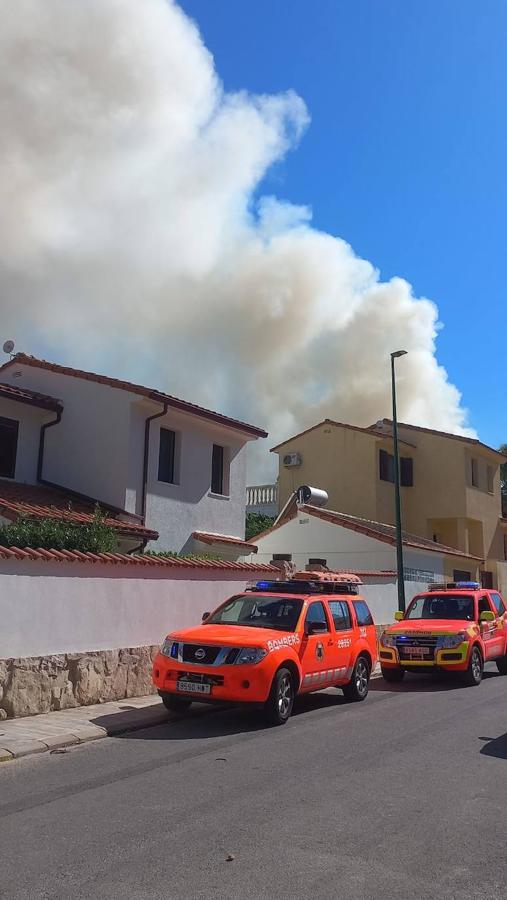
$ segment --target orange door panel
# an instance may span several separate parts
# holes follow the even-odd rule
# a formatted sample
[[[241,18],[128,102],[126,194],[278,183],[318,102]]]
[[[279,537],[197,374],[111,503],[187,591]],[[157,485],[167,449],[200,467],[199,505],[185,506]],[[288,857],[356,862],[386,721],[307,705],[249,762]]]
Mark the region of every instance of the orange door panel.
[[[336,679],[335,671],[338,667],[337,656],[336,637],[323,601],[319,600],[311,602],[306,613],[304,632],[301,639],[300,656],[303,675],[301,690],[305,691],[332,685]],[[318,632],[312,633],[312,630],[318,628]]]

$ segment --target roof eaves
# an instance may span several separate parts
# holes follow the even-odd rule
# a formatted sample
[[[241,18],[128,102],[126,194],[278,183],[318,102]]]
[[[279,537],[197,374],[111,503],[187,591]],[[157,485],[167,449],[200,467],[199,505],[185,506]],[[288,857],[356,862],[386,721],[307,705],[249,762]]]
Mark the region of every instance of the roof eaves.
[[[10,360],[0,367],[0,373],[14,365],[26,365],[81,379],[107,385],[113,388],[146,397],[148,399],[169,404],[173,408],[198,417],[257,438],[265,438],[269,435],[265,430],[200,406],[169,395],[161,391],[130,382],[108,376],[101,375],[46,361],[19,352]]]

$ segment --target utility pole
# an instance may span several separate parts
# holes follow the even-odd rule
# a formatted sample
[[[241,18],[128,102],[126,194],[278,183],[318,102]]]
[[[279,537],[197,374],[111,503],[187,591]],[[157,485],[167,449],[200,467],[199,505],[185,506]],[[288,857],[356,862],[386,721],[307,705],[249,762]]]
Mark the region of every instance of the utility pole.
[[[399,452],[398,445],[398,431],[396,397],[395,359],[400,357],[406,355],[407,351],[403,350],[399,350],[391,353],[392,399],[393,438],[394,446],[394,470],[395,492],[396,535],[397,569],[398,609],[404,613],[406,608],[404,575],[403,556],[402,523]]]

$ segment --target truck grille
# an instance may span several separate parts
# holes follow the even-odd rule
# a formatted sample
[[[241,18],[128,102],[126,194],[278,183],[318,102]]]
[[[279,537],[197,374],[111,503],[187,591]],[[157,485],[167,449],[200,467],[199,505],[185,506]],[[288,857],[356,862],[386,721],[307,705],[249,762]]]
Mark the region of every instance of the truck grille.
[[[179,644],[178,651],[178,659],[182,662],[194,665],[209,666],[230,665],[234,664],[240,652],[240,648],[236,647],[218,646],[199,644]]]
[[[213,665],[215,662],[222,648],[218,646],[208,646],[197,644],[183,644],[182,649],[182,661],[195,664],[208,665]]]
[[[407,660],[419,659],[423,661],[429,661],[434,659],[435,655],[435,650],[438,640],[438,636],[417,636],[412,636],[397,637],[396,644],[400,659],[409,659]],[[424,648],[422,653],[419,648]]]

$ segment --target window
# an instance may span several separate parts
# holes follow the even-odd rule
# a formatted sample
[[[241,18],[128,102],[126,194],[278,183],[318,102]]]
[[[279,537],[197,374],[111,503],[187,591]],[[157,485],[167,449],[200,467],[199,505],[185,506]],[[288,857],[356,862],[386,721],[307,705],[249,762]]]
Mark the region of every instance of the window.
[[[328,601],[329,609],[330,609],[334,624],[336,630],[346,630],[351,628],[351,620],[348,605],[345,601]]]
[[[494,493],[494,474],[492,466],[488,465],[487,470],[487,482],[488,488],[487,488],[489,493]]]
[[[308,610],[306,618],[306,623],[316,624],[324,626],[325,630],[329,630],[329,626],[325,611],[324,604],[320,601],[316,601],[311,604]]]
[[[462,595],[440,594],[433,592],[429,594],[416,596],[408,608],[405,618],[410,620],[425,619],[448,619],[474,621],[474,595]]]
[[[479,486],[478,460],[472,457],[471,462],[471,480],[472,486],[477,487]]]
[[[478,608],[479,616],[483,612],[492,612],[491,605],[489,599],[486,594],[479,598],[478,604]]]
[[[379,450],[379,471],[380,479],[394,484],[395,478],[395,467],[393,455],[384,450]],[[413,486],[413,459],[409,457],[400,457],[400,482],[401,486]]]
[[[500,595],[496,593],[492,593],[491,598],[499,616],[503,615],[505,613],[506,609],[505,605]]]
[[[14,478],[15,472],[18,436],[19,423],[18,421],[0,417],[0,476],[10,478]]]
[[[480,572],[481,582],[481,586],[488,589],[493,588],[493,573],[489,571],[485,570]]]
[[[403,456],[400,460],[400,480],[402,486],[413,486],[413,459],[409,457],[403,458]]]
[[[206,619],[204,624],[222,624],[242,626],[249,625],[254,627],[294,632],[299,619],[303,603],[301,599],[283,599],[247,594],[245,595],[236,595],[228,600],[213,614]]]
[[[370,611],[367,605],[364,601],[360,600],[353,600],[353,605],[355,610],[357,622],[359,626],[364,626],[373,625],[373,619],[371,615]]]
[[[381,480],[394,483],[394,457],[386,451],[381,449],[379,452],[379,472]]]
[[[176,435],[174,431],[166,428],[160,428],[160,434],[159,453],[158,476],[159,481],[173,484],[175,481],[175,459]]]
[[[224,447],[214,444],[212,454],[212,465],[211,488],[212,493],[221,495],[224,494]]]
[[[453,570],[453,582],[466,581],[471,581],[471,572],[463,570]]]

